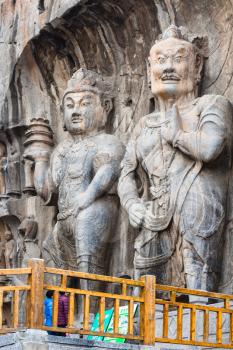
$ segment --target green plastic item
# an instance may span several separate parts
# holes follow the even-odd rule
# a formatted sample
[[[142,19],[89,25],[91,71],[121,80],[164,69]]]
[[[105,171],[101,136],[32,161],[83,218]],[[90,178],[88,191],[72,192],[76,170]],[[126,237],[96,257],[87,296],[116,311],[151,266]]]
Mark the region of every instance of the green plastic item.
[[[119,333],[122,334],[127,334],[128,328],[128,305],[124,306],[119,307]],[[119,343],[123,343],[125,342],[125,338],[104,337],[103,341],[106,342]],[[112,317],[107,328],[107,333],[113,333],[113,329],[114,315],[112,315]],[[135,315],[138,305],[136,304],[134,304],[134,315]]]
[[[112,319],[113,311],[113,309],[110,309],[105,311],[104,324],[104,331],[106,332],[111,319]],[[99,331],[99,313],[97,313],[93,322],[91,329],[91,331]],[[97,336],[89,335],[87,338],[87,340],[103,340],[104,337],[102,336]]]

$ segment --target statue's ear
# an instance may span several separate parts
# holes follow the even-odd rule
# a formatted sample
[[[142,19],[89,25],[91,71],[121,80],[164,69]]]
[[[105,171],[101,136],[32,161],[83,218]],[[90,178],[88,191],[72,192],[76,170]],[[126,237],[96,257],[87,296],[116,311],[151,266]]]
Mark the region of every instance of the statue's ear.
[[[63,130],[66,131],[67,131],[65,124],[64,117],[64,113],[63,102],[60,106],[60,111],[63,123],[62,126],[63,124]]]
[[[112,99],[104,99],[103,102],[103,107],[105,110],[108,115],[113,108],[113,104]]]
[[[197,83],[199,83],[201,80],[201,75],[203,67],[204,61],[203,56],[201,54],[197,53],[196,56],[195,60],[196,74]]]
[[[150,58],[149,56],[147,62],[146,60],[147,68],[147,79],[149,88],[151,88],[151,67]]]

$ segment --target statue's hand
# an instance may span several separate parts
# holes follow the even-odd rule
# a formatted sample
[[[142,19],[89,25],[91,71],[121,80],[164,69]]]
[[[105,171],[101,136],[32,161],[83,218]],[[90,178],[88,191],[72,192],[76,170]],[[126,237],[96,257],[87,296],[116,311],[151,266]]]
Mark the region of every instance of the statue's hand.
[[[182,125],[180,116],[178,108],[176,104],[174,104],[172,108],[168,111],[169,124],[165,124],[167,125],[162,129],[162,136],[168,143],[173,144],[179,131],[182,130]]]
[[[79,193],[77,196],[75,203],[76,214],[78,214],[80,210],[82,210],[86,208],[92,204],[93,203],[93,199],[91,195],[87,192],[89,191],[84,191],[86,192]]]
[[[142,221],[143,222],[146,210],[146,207],[144,203],[134,203],[136,204],[132,204],[129,209],[129,219],[130,223],[133,227],[137,228],[142,225]]]

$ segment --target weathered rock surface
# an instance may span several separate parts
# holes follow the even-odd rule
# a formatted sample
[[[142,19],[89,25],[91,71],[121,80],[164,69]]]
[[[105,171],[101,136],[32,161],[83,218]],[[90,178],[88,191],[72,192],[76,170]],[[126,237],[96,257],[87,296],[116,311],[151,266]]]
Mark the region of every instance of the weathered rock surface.
[[[0,142],[6,146],[10,183],[7,193],[2,197],[0,202],[1,230],[1,241],[4,246],[4,232],[10,228],[17,243],[19,237],[18,228],[23,219],[33,214],[38,223],[38,243],[39,247],[53,228],[56,220],[56,207],[45,207],[39,197],[24,194],[25,180],[23,160],[25,130],[32,118],[46,117],[49,121],[54,134],[55,145],[66,137],[60,116],[60,100],[67,81],[75,70],[82,67],[96,71],[111,78],[117,92],[114,102],[114,111],[108,120],[108,131],[117,135],[125,143],[128,139],[130,134],[140,117],[147,114],[153,108],[147,77],[147,59],[150,48],[158,36],[168,25],[173,23],[179,26],[186,26],[191,33],[208,36],[209,52],[205,65],[202,94],[221,94],[233,102],[233,44],[232,40],[233,4],[231,0],[202,1],[158,0],[65,0],[0,0],[0,43],[1,47],[0,64],[0,103],[1,119]],[[117,232],[111,245],[112,257],[110,268],[110,274],[131,274],[133,267],[133,244],[136,233],[130,228],[124,212],[122,212]],[[230,233],[232,229],[230,224],[225,239],[222,290],[232,291],[232,257],[233,243]],[[16,257],[13,266],[17,265]]]

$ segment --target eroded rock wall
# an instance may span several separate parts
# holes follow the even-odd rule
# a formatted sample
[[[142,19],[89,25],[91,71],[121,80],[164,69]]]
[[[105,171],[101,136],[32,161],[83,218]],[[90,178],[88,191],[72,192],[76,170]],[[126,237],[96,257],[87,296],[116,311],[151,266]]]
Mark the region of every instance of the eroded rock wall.
[[[0,61],[0,101],[1,119],[0,142],[6,146],[6,161],[12,165],[10,175],[11,180],[7,190],[0,202],[0,214],[3,225],[1,241],[4,247],[4,232],[10,228],[15,242],[15,253],[14,266],[18,266],[17,252],[21,243],[18,228],[21,222],[30,215],[39,223],[37,237],[39,248],[56,222],[56,206],[45,207],[40,199],[25,192],[25,172],[23,160],[24,142],[24,133],[31,118],[43,116],[49,120],[53,131],[55,144],[66,138],[60,109],[60,100],[67,81],[76,69],[83,67],[96,71],[111,78],[115,88],[114,109],[108,121],[108,131],[117,135],[125,144],[138,119],[152,110],[153,106],[147,78],[147,59],[150,48],[160,33],[171,23],[181,26],[186,26],[191,33],[208,36],[208,58],[205,63],[204,77],[202,87],[202,93],[224,95],[233,102],[233,45],[232,41],[233,5],[231,0],[202,1],[158,0],[54,0],[1,0],[0,5],[0,18],[1,22],[0,37],[1,52]],[[122,210],[117,229],[110,245],[111,256],[110,273],[119,275],[124,274],[132,275],[133,247],[135,233],[129,226],[126,216]],[[231,292],[231,267],[233,243],[231,239],[231,224],[223,237],[226,241],[224,254],[222,290]]]

